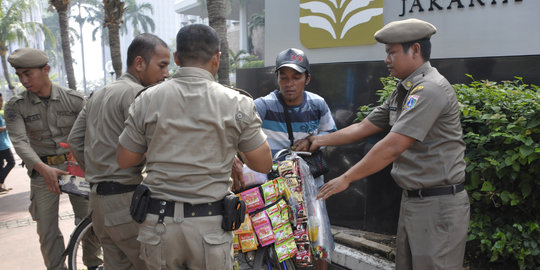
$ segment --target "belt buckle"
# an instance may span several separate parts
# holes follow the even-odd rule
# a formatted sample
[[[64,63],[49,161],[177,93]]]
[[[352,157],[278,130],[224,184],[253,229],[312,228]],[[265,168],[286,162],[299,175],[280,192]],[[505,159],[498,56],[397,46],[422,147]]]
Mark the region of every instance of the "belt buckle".
[[[66,155],[56,155],[52,156],[47,156],[47,160],[48,164],[53,165],[58,165],[62,164],[66,161],[65,156]]]

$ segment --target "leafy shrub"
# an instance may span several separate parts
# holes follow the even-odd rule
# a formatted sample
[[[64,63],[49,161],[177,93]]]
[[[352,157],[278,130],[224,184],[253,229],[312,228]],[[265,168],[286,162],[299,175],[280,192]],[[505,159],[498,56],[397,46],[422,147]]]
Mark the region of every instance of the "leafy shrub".
[[[257,68],[264,67],[264,60],[252,60],[254,61],[249,61],[244,63],[242,66],[242,68]]]
[[[463,138],[467,146],[465,158],[467,163],[466,174],[466,188],[471,197],[471,219],[469,228],[466,256],[472,267],[507,269],[519,267],[519,269],[538,269],[540,265],[540,214],[538,210],[540,203],[540,92],[539,86],[523,84],[522,78],[518,77],[513,81],[504,81],[500,83],[488,81],[473,81],[469,84],[454,84],[460,106]],[[378,103],[382,103],[395,87],[399,80],[389,77],[381,79],[384,87],[376,93],[381,97]],[[359,107],[357,120],[362,120],[374,107],[369,105]]]

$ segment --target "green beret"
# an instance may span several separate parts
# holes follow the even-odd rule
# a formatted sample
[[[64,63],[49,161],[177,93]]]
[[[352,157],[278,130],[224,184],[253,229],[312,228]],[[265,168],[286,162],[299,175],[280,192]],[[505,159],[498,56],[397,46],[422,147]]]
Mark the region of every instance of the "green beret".
[[[437,30],[435,26],[428,22],[413,18],[399,21],[394,21],[389,23],[375,33],[374,37],[378,42],[386,44],[390,44],[403,43],[415,41],[423,39],[429,39]]]
[[[29,48],[19,48],[10,54],[8,58],[9,63],[11,64],[13,68],[39,68],[45,66],[49,61],[49,59],[45,52],[37,49]]]

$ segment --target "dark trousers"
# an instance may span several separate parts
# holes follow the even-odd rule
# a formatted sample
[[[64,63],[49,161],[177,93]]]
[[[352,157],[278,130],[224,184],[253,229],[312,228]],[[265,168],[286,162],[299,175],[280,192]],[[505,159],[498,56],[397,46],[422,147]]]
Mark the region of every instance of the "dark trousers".
[[[14,166],[15,164],[14,158],[12,153],[10,149],[8,147],[8,149],[0,151],[0,184],[4,183],[5,179]],[[5,160],[5,165],[4,163]]]

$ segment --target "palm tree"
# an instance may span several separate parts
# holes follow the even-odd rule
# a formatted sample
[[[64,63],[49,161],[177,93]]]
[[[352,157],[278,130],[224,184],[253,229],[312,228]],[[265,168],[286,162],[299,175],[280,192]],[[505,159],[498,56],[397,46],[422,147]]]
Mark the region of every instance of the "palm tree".
[[[148,11],[153,15],[154,12],[153,7],[150,3],[145,2],[138,5],[136,0],[126,0],[126,8],[124,14],[124,22],[125,22],[122,26],[122,32],[127,34],[127,28],[126,24],[129,23],[133,26],[133,35],[134,37],[140,34],[140,30],[139,26],[143,28],[143,33],[148,33],[148,26],[150,26],[150,30],[153,32],[155,28],[155,24],[153,20],[150,16],[144,14]]]
[[[79,40],[81,45],[82,66],[83,82],[83,89],[85,94],[87,94],[86,77],[85,63],[84,44],[83,34],[82,30],[85,23],[90,21],[90,18],[93,17],[95,10],[93,7],[98,3],[93,0],[75,0],[73,5],[77,7],[77,15],[73,17],[78,24],[80,36]],[[82,9],[86,10],[85,11],[87,16],[83,17]]]
[[[28,1],[20,0],[15,0],[13,1],[2,1],[0,7],[0,55],[4,76],[11,91],[15,88],[12,83],[9,75],[6,57],[12,43],[16,42],[27,46],[29,41],[31,40],[31,36],[39,32],[44,33],[47,40],[54,40],[54,38],[46,26],[37,22],[25,22],[26,15],[31,13],[32,3]]]
[[[218,71],[218,79],[220,84],[226,85],[230,85],[229,72],[229,47],[227,38],[226,15],[225,17],[226,4],[225,0],[207,0],[207,9],[208,13],[209,25],[216,30],[220,39],[221,43],[221,56],[220,65]]]
[[[70,0],[49,0],[49,2],[57,11],[59,18],[60,31],[62,48],[63,53],[64,61],[68,83],[69,88],[76,90],[76,83],[73,66],[73,59],[71,54],[71,50],[69,34],[69,16],[68,16],[70,4]]]
[[[109,32],[109,43],[111,58],[116,75],[116,79],[120,77],[122,73],[122,62],[121,58],[120,45],[119,30],[120,26],[123,22],[122,20],[124,9],[125,2],[118,0],[103,0],[103,4],[105,12],[104,25],[108,28]]]
[[[97,23],[97,26],[93,29],[92,34],[92,40],[95,41],[98,30],[101,36],[102,58],[102,69],[104,73],[104,85],[108,84],[107,83],[107,72],[105,66],[106,58],[105,53],[106,55],[105,49],[106,45],[104,45],[109,43],[108,38],[108,30],[104,24],[104,12],[103,3],[96,3],[94,11],[93,16],[87,20],[93,25]]]

